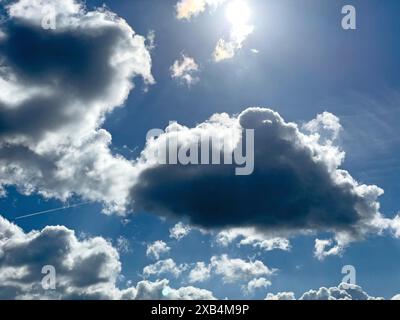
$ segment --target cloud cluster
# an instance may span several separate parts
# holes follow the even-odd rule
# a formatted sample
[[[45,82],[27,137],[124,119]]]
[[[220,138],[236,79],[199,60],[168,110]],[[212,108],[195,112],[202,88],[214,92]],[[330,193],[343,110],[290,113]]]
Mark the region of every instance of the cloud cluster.
[[[106,9],[102,8],[88,12],[79,0],[46,0],[42,1],[20,0],[7,5],[7,20],[1,25],[0,54],[1,65],[0,73],[0,184],[4,195],[4,186],[14,185],[26,194],[37,192],[46,197],[53,197],[64,200],[75,194],[89,200],[104,202],[110,211],[122,212],[126,205],[127,193],[135,175],[132,163],[110,151],[111,135],[101,127],[106,115],[117,107],[123,104],[134,85],[133,78],[140,75],[148,85],[154,82],[151,72],[151,59],[143,37],[136,34],[125,21]],[[54,10],[56,30],[42,28],[43,7],[50,7]]]
[[[317,290],[310,290],[302,295],[298,300],[382,300],[383,298],[379,297],[375,297],[371,296],[363,290],[360,286],[342,283],[337,287],[332,287],[328,288],[322,287]],[[296,300],[295,296],[293,292],[282,292],[277,294],[273,294],[269,293],[266,298],[266,300]]]
[[[115,285],[121,270],[121,266],[118,253],[104,238],[98,237],[79,240],[73,231],[61,226],[48,226],[42,230],[26,233],[21,229],[0,216],[0,299],[7,299],[109,299],[118,298],[119,291]],[[56,272],[56,288],[52,290],[44,290],[41,283],[44,276],[41,269],[47,265],[54,267]]]
[[[209,291],[193,287],[184,287],[176,289],[170,288],[166,279],[154,282],[142,281],[135,286],[121,289],[117,286],[118,280],[121,276],[121,265],[118,252],[108,241],[101,237],[79,239],[73,231],[63,226],[48,226],[42,230],[25,233],[22,229],[0,216],[0,299],[156,299],[215,299],[213,294]],[[53,266],[55,271],[55,289],[50,289],[43,287],[42,282],[45,276],[42,272],[44,266]]]
[[[141,168],[137,182],[132,189],[131,196],[135,203],[135,208],[177,218],[188,219],[193,225],[212,230],[239,228],[239,230],[222,233],[220,239],[246,237],[245,243],[271,249],[275,248],[288,249],[290,243],[281,239],[297,234],[331,232],[339,249],[330,251],[326,243],[319,243],[317,253],[320,257],[340,252],[351,241],[360,240],[370,233],[379,233],[386,229],[396,231],[396,220],[385,219],[379,211],[378,198],[384,191],[375,185],[360,184],[346,171],[340,168],[346,154],[334,143],[341,128],[338,118],[329,113],[321,114],[302,129],[297,124],[285,121],[278,113],[266,108],[250,108],[235,116],[217,114],[192,129],[175,123],[170,125],[160,137],[148,141],[139,161]],[[217,153],[231,152],[244,138],[244,129],[254,129],[255,140],[254,151],[254,173],[248,176],[235,176],[233,165],[159,165],[154,157],[155,151],[178,134],[180,146],[188,150],[196,149],[198,137],[218,137],[225,142],[223,146],[217,144],[212,151]],[[260,239],[259,234],[264,234],[265,239]],[[247,232],[240,228],[251,228]]]
[[[189,87],[199,81],[199,77],[197,75],[199,71],[199,67],[193,58],[187,56],[183,54],[181,59],[175,61],[170,68],[170,73],[172,78],[177,80],[181,83],[186,85]]]

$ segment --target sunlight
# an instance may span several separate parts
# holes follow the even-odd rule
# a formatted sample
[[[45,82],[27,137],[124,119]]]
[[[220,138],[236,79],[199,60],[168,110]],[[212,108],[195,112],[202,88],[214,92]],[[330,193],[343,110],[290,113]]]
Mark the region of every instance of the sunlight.
[[[250,9],[246,1],[242,0],[235,0],[228,4],[226,11],[226,16],[229,22],[233,25],[243,25],[247,23],[249,21],[251,13]]]

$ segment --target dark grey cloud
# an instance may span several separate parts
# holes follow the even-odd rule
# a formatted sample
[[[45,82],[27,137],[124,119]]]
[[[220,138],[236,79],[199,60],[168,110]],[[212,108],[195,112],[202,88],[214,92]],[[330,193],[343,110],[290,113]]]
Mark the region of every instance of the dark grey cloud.
[[[215,229],[238,227],[254,227],[265,232],[284,233],[307,231],[328,231],[346,234],[350,237],[359,237],[368,231],[379,229],[379,225],[372,221],[380,218],[377,199],[382,190],[375,186],[359,185],[347,172],[339,169],[344,154],[332,143],[336,132],[331,132],[332,139],[319,139],[318,132],[302,133],[296,124],[286,122],[276,113],[269,109],[251,108],[241,113],[238,117],[227,118],[222,116],[218,122],[209,121],[191,129],[182,127],[178,133],[180,141],[189,142],[192,136],[200,132],[211,135],[215,133],[215,127],[224,125],[230,127],[234,132],[241,129],[255,129],[255,166],[253,174],[246,176],[236,176],[234,165],[158,165],[153,163],[142,171],[131,193],[133,203],[136,210],[144,210],[158,214],[188,219],[191,223],[204,228]],[[332,115],[327,113],[314,121],[332,120]],[[153,149],[161,138],[148,142],[147,149]],[[336,117],[336,127],[341,127]]]
[[[17,78],[22,87],[41,87],[45,89],[43,94],[39,94],[10,108],[0,103],[0,135],[8,135],[22,134],[34,136],[44,132],[59,130],[70,123],[76,123],[81,121],[80,117],[84,111],[93,112],[93,102],[100,101],[112,93],[114,81],[117,81],[119,71],[109,63],[114,49],[126,36],[118,24],[96,28],[96,32],[69,29],[52,32],[24,20],[10,20],[2,27],[7,36],[0,44],[0,57],[2,64],[7,66],[7,71]],[[83,109],[79,112],[67,112],[77,103]]]

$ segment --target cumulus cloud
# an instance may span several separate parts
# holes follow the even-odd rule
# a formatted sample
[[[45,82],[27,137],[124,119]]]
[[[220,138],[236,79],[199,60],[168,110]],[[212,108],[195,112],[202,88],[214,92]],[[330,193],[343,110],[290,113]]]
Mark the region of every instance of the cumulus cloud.
[[[382,300],[382,297],[375,297],[371,296],[363,290],[360,286],[350,284],[342,283],[337,287],[332,287],[328,288],[322,287],[316,290],[310,290],[302,294],[299,300]],[[295,295],[291,292],[282,292],[277,294],[273,294],[269,293],[266,298],[266,300],[295,300]]]
[[[269,251],[277,249],[287,251],[291,248],[289,240],[284,238],[276,237],[272,237],[264,234],[258,231],[254,228],[234,228],[221,231],[217,234],[216,239],[217,243],[223,246],[227,246],[239,238],[240,240],[237,245],[239,246],[244,245],[248,245],[265,251]]]
[[[199,81],[198,73],[199,71],[199,67],[193,58],[187,56],[183,54],[181,59],[175,61],[170,68],[170,73],[172,78],[177,80],[181,83],[186,85],[190,87],[192,85]]]
[[[116,286],[116,282],[121,270],[118,252],[111,244],[101,237],[90,238],[79,240],[73,231],[62,226],[47,226],[43,230],[26,233],[20,228],[0,216],[0,299],[115,299],[120,297],[120,291]],[[56,272],[55,290],[44,290],[42,286],[42,268],[48,265],[54,267]]]
[[[158,280],[154,282],[144,281],[139,282],[136,288],[136,292],[135,299],[138,300],[214,300],[216,299],[210,291],[193,287],[192,286],[179,288],[180,289],[173,289],[168,286],[168,280]]]
[[[190,272],[188,276],[188,279],[189,283],[203,282],[209,279],[211,275],[211,265],[209,264],[207,265],[203,262],[197,262],[194,267]]]
[[[143,275],[146,277],[155,276],[153,275],[158,276],[168,274],[172,275],[177,278],[181,275],[181,273],[187,269],[187,265],[183,264],[177,265],[173,259],[165,259],[167,260],[162,260],[158,261],[155,263],[144,267],[143,271]]]
[[[196,263],[189,273],[188,280],[191,283],[207,281],[211,276],[217,276],[221,277],[224,283],[233,283],[248,282],[262,276],[270,276],[274,274],[276,270],[268,268],[263,262],[258,260],[252,261],[247,261],[237,258],[232,259],[227,255],[225,254],[211,257],[209,265],[202,262]],[[252,287],[257,286],[262,280],[254,281],[249,285]]]
[[[333,245],[333,240],[331,239],[324,240],[316,239],[315,242],[315,247],[314,254],[317,259],[322,260],[329,256],[341,255],[344,249],[343,246],[339,245]]]
[[[171,248],[163,241],[159,240],[158,240],[151,244],[150,244],[147,246],[146,255],[155,259],[158,260],[160,259],[160,255],[164,254],[169,252]]]
[[[0,216],[0,299],[127,299],[170,299],[201,300],[216,299],[210,291],[192,287],[184,287],[176,289],[170,288],[166,279],[154,282],[148,281],[140,281],[134,286],[122,289],[117,286],[118,280],[121,276],[121,264],[117,249],[102,237],[95,237],[79,239],[74,231],[62,226],[47,226],[43,230],[26,233],[19,227]],[[43,266],[53,266],[55,271],[55,289],[44,289],[42,281],[46,274],[42,273]],[[169,271],[176,269],[183,270],[183,265],[177,266],[172,262],[167,260],[161,268],[164,273],[170,267]]]
[[[250,295],[254,294],[255,291],[261,289],[266,288],[271,285],[271,282],[265,278],[263,277],[259,278],[256,278],[249,281],[247,285],[243,286],[242,287],[242,291],[243,291],[245,295]]]
[[[295,300],[295,296],[293,292],[280,292],[276,294],[268,293],[265,299],[266,300]]]
[[[191,227],[182,223],[183,222],[178,222],[174,227],[169,230],[170,232],[170,238],[177,239],[175,240],[180,240],[185,237],[190,233],[191,229]]]
[[[207,121],[191,129],[173,122],[158,139],[149,139],[139,160],[141,171],[131,193],[136,208],[176,218],[187,219],[191,224],[205,229],[222,230],[237,228],[252,228],[257,232],[272,238],[286,238],[296,234],[305,234],[327,232],[334,234],[334,240],[340,248],[345,248],[350,242],[362,239],[370,233],[378,234],[387,229],[393,229],[395,222],[382,216],[379,210],[378,198],[384,191],[375,185],[360,184],[347,171],[340,168],[346,154],[336,143],[338,119],[327,112],[318,116],[316,122],[321,123],[329,123],[329,125],[309,125],[307,130],[303,130],[295,123],[287,122],[277,113],[269,109],[261,108],[249,108],[238,115],[216,114]],[[219,137],[225,144],[212,144],[211,151],[221,155],[232,152],[245,138],[245,129],[253,129],[255,138],[254,153],[254,173],[247,176],[236,176],[234,165],[203,165],[159,164],[154,154],[168,142],[178,136],[178,147],[182,147],[186,150],[196,150],[200,137],[206,138]],[[288,248],[288,242],[275,241],[273,245],[269,242],[264,243],[266,247],[275,247]],[[258,243],[255,239],[249,239],[247,243]],[[321,127],[323,132],[317,130]]]
[[[180,0],[176,5],[176,15],[177,19],[184,19],[189,20],[194,17],[202,13],[208,9],[214,9],[226,2],[228,0]]]
[[[235,283],[241,281],[247,281],[256,277],[265,276],[269,276],[273,274],[276,270],[268,268],[263,262],[257,260],[248,262],[244,260],[240,259],[232,259],[225,255],[219,256],[213,256],[211,259],[211,266],[216,274],[221,276],[224,282],[229,283]]]
[[[41,1],[22,0],[11,3],[7,8],[8,19],[1,25],[1,31],[5,36],[0,39],[0,59],[2,63],[0,73],[0,187],[15,185],[23,193],[37,192],[44,196],[65,200],[74,194],[89,200],[104,202],[109,211],[123,212],[126,205],[127,193],[135,175],[132,163],[110,151],[111,135],[101,127],[106,115],[123,104],[134,85],[133,78],[140,75],[148,85],[154,82],[151,72],[151,58],[143,37],[135,33],[126,21],[104,8],[88,12],[80,1],[70,0],[47,0]],[[42,28],[43,6],[54,8],[56,30]]]

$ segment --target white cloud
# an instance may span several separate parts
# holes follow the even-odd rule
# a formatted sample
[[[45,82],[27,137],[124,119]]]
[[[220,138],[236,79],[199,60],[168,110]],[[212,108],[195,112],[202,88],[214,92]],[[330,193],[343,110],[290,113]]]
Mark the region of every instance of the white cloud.
[[[277,237],[271,237],[270,235],[266,235],[258,231],[254,228],[234,228],[221,231],[217,234],[216,239],[217,243],[223,246],[227,246],[239,238],[240,240],[237,246],[245,245],[249,245],[262,250],[269,251],[277,249],[286,251],[290,250],[290,243],[288,239]]]
[[[211,275],[211,265],[207,265],[203,262],[197,262],[195,266],[190,272],[188,278],[189,283],[203,282],[209,279]]]
[[[338,138],[340,133],[343,129],[340,122],[339,118],[332,114],[328,112],[324,112],[320,114],[314,119],[303,125],[303,128],[312,134],[315,134],[318,140],[322,140],[324,142],[331,143]]]
[[[208,9],[214,9],[226,2],[228,0],[180,0],[176,5],[176,17],[179,19],[184,19],[189,20],[194,17],[202,13]]]
[[[345,247],[339,244],[332,246],[334,240],[330,239],[325,240],[315,239],[315,247],[314,254],[317,259],[322,260],[329,256],[334,256],[341,255],[343,252],[344,248]]]
[[[185,237],[190,233],[191,229],[191,227],[182,223],[183,222],[178,222],[174,227],[169,230],[170,232],[170,238],[172,238],[178,240],[179,240]]]
[[[261,289],[266,288],[271,285],[271,282],[265,278],[263,277],[259,278],[256,278],[249,281],[247,285],[243,286],[242,287],[242,291],[243,291],[245,295],[250,295],[254,294],[255,291]]]
[[[146,266],[143,270],[143,274],[145,277],[149,277],[154,275],[159,276],[163,274],[170,274],[177,278],[178,277],[179,277],[181,273],[187,269],[187,265],[183,264],[177,265],[174,260],[170,259],[165,259],[167,260],[161,260],[156,262],[156,263]]]
[[[3,115],[0,133],[0,188],[13,185],[26,194],[37,192],[45,197],[54,197],[64,201],[73,195],[78,195],[87,200],[104,202],[108,211],[113,211],[123,214],[126,207],[129,191],[135,177],[135,171],[131,162],[110,152],[111,135],[101,127],[107,114],[123,104],[134,85],[133,78],[140,75],[148,85],[153,83],[150,54],[145,44],[145,38],[135,33],[125,21],[103,7],[89,13],[79,1],[49,0],[44,1],[20,0],[13,3],[8,9],[10,19],[1,25],[3,36],[0,57],[3,62],[0,77],[0,111]],[[45,30],[41,26],[43,4],[54,7],[57,17],[57,30]],[[22,40],[29,33],[30,45],[35,46],[37,55],[19,59],[14,52],[25,52],[27,44]],[[65,51],[65,55],[58,54]]]
[[[225,254],[218,256],[212,256],[209,264],[202,262],[197,262],[191,270],[190,270],[188,278],[189,283],[203,282],[214,276],[218,276],[221,277],[224,283],[230,283],[251,282],[249,287],[255,287],[264,280],[255,278],[263,278],[266,276],[272,276],[276,271],[276,269],[270,269],[262,262],[258,260],[252,261],[254,260],[247,261],[238,258],[234,259]]]
[[[317,290],[310,290],[302,294],[299,300],[382,300],[383,298],[379,297],[375,297],[371,296],[363,290],[360,286],[342,283],[337,287],[332,287],[328,288],[322,287]],[[295,295],[291,292],[282,292],[275,295],[270,293],[267,295],[266,300],[295,300]]]
[[[152,257],[157,260],[159,260],[161,255],[169,252],[171,248],[163,241],[159,240],[158,240],[153,243],[147,246],[146,254],[148,257]]]
[[[140,300],[215,300],[215,298],[210,291],[189,286],[190,287],[184,287],[177,289],[173,289],[168,286],[169,282],[165,280],[158,280],[154,282],[144,281],[139,282],[136,288],[136,292],[135,299]]]
[[[199,77],[197,76],[199,69],[199,67],[193,58],[187,56],[183,54],[180,60],[176,60],[170,68],[171,77],[186,85],[190,87],[192,85],[199,81]]]
[[[262,262],[258,260],[246,262],[245,260],[239,259],[230,259],[226,254],[219,256],[213,256],[210,263],[214,273],[222,277],[223,281],[227,283],[234,283],[242,281],[248,281],[256,277],[273,275],[275,271],[274,269],[270,269]]]
[[[266,300],[295,300],[295,296],[293,292],[280,292],[276,294],[268,293],[265,299]]]

